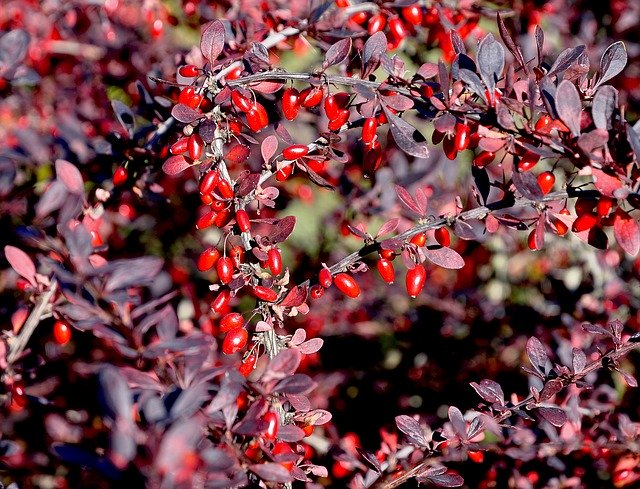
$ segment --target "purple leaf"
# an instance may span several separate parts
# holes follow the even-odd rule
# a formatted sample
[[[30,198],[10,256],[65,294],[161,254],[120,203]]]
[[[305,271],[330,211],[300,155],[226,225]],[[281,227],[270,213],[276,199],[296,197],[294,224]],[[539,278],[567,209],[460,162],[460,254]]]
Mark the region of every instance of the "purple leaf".
[[[112,100],[112,107],[117,118],[120,123],[127,131],[127,132],[131,138],[134,134],[135,128],[135,116],[131,109],[125,104],[118,100]]]
[[[289,442],[297,442],[301,440],[306,436],[303,430],[297,426],[292,424],[285,424],[287,425],[280,426],[278,430],[278,439],[282,441]]]
[[[631,256],[636,256],[640,250],[640,228],[637,221],[627,213],[619,209],[618,209],[615,214],[613,227],[616,240],[622,249]]]
[[[593,99],[591,112],[595,126],[599,129],[608,130],[612,128],[612,117],[618,105],[618,91],[613,87],[609,85],[606,85],[599,88]]]
[[[111,262],[105,267],[110,274],[105,285],[105,291],[109,292],[131,286],[145,285],[151,283],[161,271],[163,264],[163,259],[156,257],[140,257],[142,258],[116,260]]]
[[[202,113],[186,105],[182,104],[177,104],[172,108],[171,114],[174,118],[180,122],[185,123],[190,123],[199,119],[203,117]]]
[[[423,430],[419,423],[412,417],[404,415],[400,415],[394,419],[399,430],[407,436],[410,442],[418,446],[427,447],[429,443],[428,442],[424,435]]]
[[[368,38],[363,48],[362,57],[363,66],[365,67],[364,72],[366,75],[370,70],[374,71],[381,56],[386,52],[387,46],[387,39],[385,35],[381,30]],[[371,61],[371,66],[368,65]]]
[[[308,288],[306,285],[300,286],[296,285],[289,291],[287,295],[278,305],[281,307],[298,307],[306,301],[307,297]]]
[[[540,26],[536,24],[535,31],[535,38],[537,50],[538,64],[540,65],[542,62],[542,55],[544,43],[544,33]]]
[[[559,408],[553,407],[540,407],[537,411],[540,416],[547,421],[553,425],[557,427],[561,427],[565,424],[567,420],[567,416],[565,411]]]
[[[526,172],[514,171],[512,174],[512,180],[517,190],[526,198],[535,201],[541,199],[544,195],[538,183],[535,175],[530,172]]]
[[[30,40],[30,36],[25,30],[19,29],[15,29],[6,33],[0,37],[0,77],[4,77],[10,79],[14,74],[10,72],[19,65],[27,54]]]
[[[578,348],[573,348],[572,353],[572,360],[573,374],[577,374],[581,373],[584,369],[586,365],[587,360],[584,351]]]
[[[412,126],[383,106],[384,112],[388,120],[391,133],[398,147],[408,154],[420,158],[427,158],[429,155],[429,148],[423,136]],[[414,134],[417,134],[420,140],[414,139]]]
[[[526,351],[528,356],[531,363],[534,367],[544,373],[545,366],[548,361],[548,357],[544,347],[540,341],[535,337],[530,337],[526,345]]]
[[[403,204],[410,210],[414,212],[419,215],[422,215],[422,211],[414,199],[411,195],[405,188],[395,184],[395,190],[398,197]]]
[[[211,63],[215,61],[224,48],[225,40],[225,29],[223,24],[220,20],[216,20],[203,25],[200,43],[200,49],[204,57]]]
[[[56,173],[57,177],[64,185],[69,192],[73,194],[80,195],[84,194],[84,185],[81,173],[77,167],[71,163],[62,159],[58,159],[55,163]]]
[[[176,175],[180,173],[188,168],[192,166],[192,164],[186,160],[186,158],[182,155],[175,155],[168,158],[164,163],[162,167],[163,171],[168,175]]]
[[[313,338],[299,345],[298,349],[299,349],[301,353],[309,355],[319,351],[322,347],[324,340],[320,338]]]
[[[461,439],[466,439],[466,423],[463,416],[461,412],[458,408],[454,406],[450,406],[448,410],[448,416],[454,431]]]
[[[501,44],[497,42],[490,32],[481,41],[478,49],[477,58],[478,67],[482,79],[489,90],[490,99],[493,101],[495,97],[495,88],[497,80],[501,77],[505,62],[505,56],[504,49]]]
[[[593,334],[603,335],[607,336],[611,336],[611,331],[607,330],[606,329],[596,325],[591,324],[591,323],[586,322],[581,325],[581,326],[584,331]]]
[[[382,473],[382,469],[380,463],[377,459],[374,454],[365,450],[361,449],[360,447],[356,447],[357,452],[358,452],[364,461],[366,465],[367,465],[375,471],[380,474]]]
[[[278,147],[278,138],[274,135],[269,135],[262,141],[261,146],[261,154],[263,159],[266,164],[273,156],[276,152]]]
[[[542,402],[546,401],[562,390],[563,384],[561,380],[557,379],[552,379],[545,383],[543,388],[540,393],[540,397],[539,401]]]
[[[120,418],[130,420],[132,409],[132,395],[125,378],[116,367],[110,366],[105,366],[100,372],[99,378],[102,391],[103,398],[110,412],[114,415],[116,419]]]
[[[464,480],[461,476],[456,473],[452,472],[447,472],[442,474],[420,475],[417,478],[418,481],[428,481],[437,486],[444,487],[459,487],[464,484]]]
[[[295,227],[296,222],[296,218],[293,216],[288,216],[281,219],[274,224],[274,228],[269,235],[269,239],[272,244],[276,244],[285,241],[292,233]]]
[[[483,379],[479,384],[472,382],[470,384],[478,394],[481,397],[486,401],[491,403],[495,403],[504,404],[504,395],[503,391],[501,387],[497,382],[487,379]]]
[[[518,63],[523,70],[527,71],[527,66],[524,60],[522,53],[520,49],[515,43],[509,32],[506,27],[498,11],[497,16],[498,27],[500,35],[504,43]]]
[[[296,349],[284,349],[273,358],[269,363],[268,370],[273,374],[277,374],[278,379],[288,375],[292,375],[296,370],[302,358],[302,353]]]
[[[456,251],[448,247],[441,247],[434,249],[425,249],[424,252],[425,256],[433,263],[444,268],[451,269],[460,269],[464,267],[465,263],[461,255]]]
[[[285,394],[305,394],[314,389],[317,385],[310,377],[305,374],[294,374],[283,379],[276,384],[272,391]]]
[[[13,269],[22,277],[29,281],[31,285],[36,286],[36,279],[35,281],[36,269],[34,263],[28,254],[16,247],[7,244],[4,249],[6,258]]]
[[[248,468],[262,479],[266,481],[280,483],[286,483],[294,480],[292,476],[287,469],[278,463],[270,462],[259,464],[253,464]]]
[[[325,59],[323,63],[323,70],[325,70],[329,67],[340,63],[346,59],[351,49],[352,45],[352,40],[350,36],[346,38],[341,40],[330,46],[325,55]]]
[[[558,57],[552,66],[546,74],[546,78],[552,77],[551,75],[565,71],[584,53],[585,49],[585,45],[581,45],[574,48],[569,48],[562,52]]]
[[[486,103],[485,87],[480,79],[477,74],[467,69],[460,69],[458,74],[461,80],[466,84],[468,88],[482,99]]]
[[[580,124],[582,105],[580,95],[577,89],[573,83],[567,80],[563,80],[559,85],[556,92],[555,101],[557,112],[560,118],[567,126],[571,130],[572,135],[576,137],[580,135]]]
[[[600,62],[600,77],[596,85],[596,87],[612,78],[621,72],[627,64],[628,57],[625,45],[621,40],[610,45],[604,52]]]
[[[236,197],[243,197],[254,191],[257,187],[260,179],[260,173],[250,173],[242,178],[238,183],[235,193]]]

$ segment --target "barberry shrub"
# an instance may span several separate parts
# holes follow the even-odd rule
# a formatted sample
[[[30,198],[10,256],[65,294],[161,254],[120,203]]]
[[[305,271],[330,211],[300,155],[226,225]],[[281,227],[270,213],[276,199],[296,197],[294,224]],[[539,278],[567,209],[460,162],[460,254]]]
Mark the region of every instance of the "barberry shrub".
[[[634,2],[618,1],[591,11],[587,5],[526,2],[513,6],[483,2],[293,2],[107,1],[97,6],[74,0],[60,6],[8,0],[0,11],[0,158],[4,260],[0,288],[4,321],[0,346],[1,388],[0,482],[21,487],[302,487],[390,488],[420,484],[444,487],[624,487],[640,481],[640,451],[635,369],[638,342],[640,135],[635,121],[640,108]]]

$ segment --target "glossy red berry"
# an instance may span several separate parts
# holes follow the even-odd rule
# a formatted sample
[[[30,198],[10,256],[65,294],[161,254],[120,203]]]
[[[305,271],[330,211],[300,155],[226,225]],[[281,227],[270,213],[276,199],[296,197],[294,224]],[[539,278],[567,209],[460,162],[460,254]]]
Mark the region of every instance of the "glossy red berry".
[[[569,228],[568,228],[567,224],[566,224],[558,219],[555,221],[555,225],[556,231],[559,236],[563,236],[567,233]],[[563,208],[559,213],[559,214],[564,215],[570,215],[570,211],[566,208]]]
[[[483,168],[492,162],[495,158],[495,152],[483,151],[476,155],[473,161],[474,165],[479,168]]]
[[[443,147],[443,151],[448,159],[455,160],[457,156],[458,151],[456,148],[455,138],[447,135],[442,141]]]
[[[284,181],[289,178],[293,171],[293,164],[288,164],[276,172],[276,180],[281,182]]]
[[[17,381],[12,384],[11,391],[11,400],[12,404],[20,408],[24,407],[27,403],[27,397],[24,384]]]
[[[264,415],[262,419],[267,422],[267,427],[264,431],[262,436],[265,440],[272,441],[276,439],[279,429],[279,418],[277,414],[273,411],[269,411]]]
[[[410,240],[410,244],[411,243],[419,247],[421,247],[425,246],[427,240],[427,236],[426,233],[419,233],[414,235],[413,235]]]
[[[254,106],[253,101],[246,96],[240,92],[236,90],[231,92],[231,97],[233,105],[239,110],[246,113],[250,111]]]
[[[608,216],[615,202],[613,198],[606,196],[602,196],[598,201],[596,208],[598,216],[603,217]]]
[[[350,115],[349,109],[338,109],[338,113],[334,119],[330,119],[328,126],[329,131],[337,131],[348,122]]]
[[[249,353],[244,357],[238,370],[242,376],[247,377],[253,372],[257,360],[257,356],[253,353]]]
[[[128,171],[125,167],[121,166],[115,170],[115,171],[112,178],[114,186],[120,186],[124,184],[125,184],[128,179]]]
[[[407,271],[406,280],[406,287],[408,295],[412,298],[414,298],[418,296],[422,290],[425,284],[426,278],[426,271],[425,267],[421,264],[416,264],[415,267]]]
[[[261,104],[257,103],[246,113],[247,122],[251,130],[255,132],[259,132],[268,125],[268,116],[264,108]]]
[[[224,179],[220,179],[217,184],[217,189],[221,196],[226,199],[230,199],[234,197],[234,192],[233,188],[228,180]]]
[[[527,151],[518,162],[518,169],[523,172],[529,171],[531,169],[537,164],[540,159],[540,155],[531,151]]]
[[[247,213],[244,209],[240,209],[236,211],[236,222],[241,232],[249,232],[251,227],[250,219]]]
[[[227,314],[221,319],[219,327],[220,332],[227,332],[233,329],[239,328],[243,326],[244,322],[242,315],[236,312],[232,312]]]
[[[371,118],[366,118],[363,124],[362,131],[362,139],[363,143],[367,144],[371,144],[376,138],[376,132],[378,125],[377,119],[374,117],[369,117]]]
[[[449,230],[445,227],[440,227],[434,231],[434,236],[436,240],[441,246],[446,247],[450,247],[451,240]]]
[[[196,94],[194,87],[190,86],[183,88],[179,94],[178,99],[178,103],[185,105],[190,106],[192,105]]]
[[[372,143],[365,146],[365,150],[363,162],[363,174],[365,178],[369,177],[375,173],[378,169],[382,163],[382,148],[379,142],[377,140]]]
[[[229,290],[225,289],[218,293],[218,294],[211,304],[211,309],[215,312],[219,313],[223,311],[227,307],[229,303],[231,298],[231,294]]]
[[[325,289],[320,285],[316,284],[310,288],[310,297],[313,299],[317,299],[321,298],[324,294]]]
[[[186,77],[188,78],[197,76],[199,73],[199,69],[194,65],[185,65],[180,67],[178,71],[181,76]]]
[[[398,41],[402,41],[407,35],[408,33],[407,29],[401,19],[397,17],[391,17],[388,22],[389,30],[391,37]]]
[[[65,345],[70,341],[72,334],[71,328],[69,324],[64,321],[59,320],[54,323],[53,332],[54,338],[56,342],[61,345]]]
[[[228,80],[234,80],[240,78],[241,75],[243,70],[241,66],[237,66],[232,69],[225,75],[225,79]]]
[[[409,23],[416,26],[421,24],[423,19],[422,8],[418,5],[412,5],[403,8],[401,12],[404,19]]]
[[[235,353],[239,351],[245,347],[248,341],[248,333],[246,329],[241,327],[233,329],[227,333],[223,341],[222,346],[222,350],[224,354],[230,355]]]
[[[333,278],[331,272],[326,268],[322,268],[322,269],[319,273],[319,283],[322,287],[327,288],[331,286],[333,282]]]
[[[277,292],[270,288],[262,286],[253,286],[251,289],[254,296],[259,299],[266,302],[275,302],[278,298]]]
[[[220,256],[220,254],[216,247],[209,247],[200,254],[197,261],[197,269],[203,272],[210,270],[217,262]]]
[[[470,128],[467,124],[461,123],[457,123],[455,129],[454,147],[458,152],[466,150],[468,148],[470,140]]]
[[[386,25],[386,18],[383,14],[379,13],[374,15],[370,18],[367,26],[368,34],[371,35],[384,29]]]
[[[537,176],[537,180],[539,185],[542,190],[543,194],[548,194],[552,189],[555,182],[555,176],[552,171],[546,171]]]
[[[360,289],[357,283],[353,277],[346,273],[339,273],[334,277],[334,281],[336,286],[342,293],[348,297],[353,298],[357,298],[360,294]]]
[[[196,222],[196,229],[200,230],[205,229],[209,227],[214,224],[218,216],[218,212],[214,211],[209,211],[201,216]]]
[[[232,213],[231,209],[227,208],[222,210],[217,214],[217,215],[214,221],[214,225],[220,228],[221,228],[227,225],[231,219],[233,214]]]
[[[386,260],[392,261],[395,259],[396,255],[394,251],[392,250],[386,249],[382,249],[379,253],[381,258],[388,259]]]
[[[210,170],[204,176],[200,183],[199,190],[201,194],[205,195],[209,194],[214,191],[217,186],[220,179],[220,175],[218,171],[214,170]]]
[[[547,129],[549,125],[553,122],[553,119],[547,114],[542,114],[538,119],[535,124],[535,130],[539,132],[547,133],[549,132]]]
[[[395,271],[392,262],[384,258],[380,258],[377,263],[377,268],[380,275],[383,280],[389,284],[393,284],[395,279]]]
[[[233,264],[231,258],[224,256],[217,261],[216,268],[219,280],[224,284],[227,284],[231,281],[234,269]]]
[[[175,155],[180,154],[181,154],[187,151],[189,138],[187,137],[182,137],[172,144],[170,148],[170,152]]]
[[[267,261],[269,269],[274,276],[278,276],[282,271],[282,259],[280,250],[276,247],[274,247],[270,249],[269,248]]]
[[[301,92],[299,97],[301,106],[307,108],[312,108],[318,106],[322,100],[323,96],[322,89],[317,87],[309,87]]]
[[[299,93],[297,89],[291,87],[284,90],[283,95],[282,104],[283,114],[287,120],[292,121],[296,118],[299,111],[300,107]]]
[[[537,251],[538,247],[536,241],[536,228],[532,229],[528,236],[528,240],[527,241],[529,249],[533,251]]]
[[[572,232],[580,232],[589,230],[595,226],[597,222],[598,218],[597,214],[590,211],[579,215],[574,222],[572,228]]]
[[[481,451],[475,451],[471,450],[467,452],[470,460],[476,463],[482,463],[484,460],[484,453]]]
[[[309,151],[308,145],[299,144],[295,144],[287,147],[283,151],[283,157],[287,160],[295,160],[303,157],[307,155]]]
[[[188,142],[188,149],[189,157],[194,160],[198,160],[202,155],[204,147],[204,142],[202,138],[199,134],[194,133],[189,137]]]

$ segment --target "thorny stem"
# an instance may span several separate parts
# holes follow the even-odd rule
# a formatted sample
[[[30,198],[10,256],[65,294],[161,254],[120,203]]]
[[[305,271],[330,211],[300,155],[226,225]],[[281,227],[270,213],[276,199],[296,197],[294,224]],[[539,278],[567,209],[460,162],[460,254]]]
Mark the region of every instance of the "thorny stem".
[[[618,349],[611,349],[597,360],[590,363],[580,372],[568,377],[560,377],[559,379],[562,383],[562,389],[583,379],[591,373],[605,367],[603,365],[605,358],[610,359],[614,364],[630,352],[640,347],[640,343],[634,343],[630,342]],[[427,469],[432,464],[428,457],[400,476],[392,480],[381,480],[373,486],[376,489],[392,489],[399,486]],[[502,423],[519,411],[535,403],[534,395],[530,395],[513,406],[507,408],[499,414],[492,416],[497,423]]]
[[[9,353],[7,357],[8,363],[13,363],[25,349],[32,334],[44,315],[45,311],[56,291],[58,286],[57,281],[53,280],[50,285],[47,291],[41,296],[32,312],[27,319],[15,341],[11,344]]]

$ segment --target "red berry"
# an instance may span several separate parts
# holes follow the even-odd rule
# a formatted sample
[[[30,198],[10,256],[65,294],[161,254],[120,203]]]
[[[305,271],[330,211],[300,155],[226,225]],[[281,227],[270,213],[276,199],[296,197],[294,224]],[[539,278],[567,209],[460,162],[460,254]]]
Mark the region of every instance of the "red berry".
[[[315,87],[309,87],[301,92],[299,97],[301,105],[306,108],[312,108],[320,104],[321,100],[322,102],[323,94],[322,89]]]
[[[217,189],[222,197],[226,199],[230,199],[234,197],[234,192],[233,188],[229,182],[225,179],[220,179],[217,184]]]
[[[181,76],[186,77],[188,78],[197,76],[199,72],[198,68],[194,65],[187,65],[180,67],[178,71]]]
[[[245,377],[248,377],[254,369],[257,359],[257,355],[250,353],[244,357],[239,368],[239,373]]]
[[[279,428],[279,419],[277,414],[273,411],[269,411],[264,415],[262,419],[267,422],[267,427],[263,433],[263,439],[270,441],[275,440],[277,436]]]
[[[540,159],[540,155],[531,151],[527,151],[522,157],[518,163],[518,169],[523,172],[525,172],[533,168],[537,164]]]
[[[360,11],[355,13],[350,17],[350,21],[351,21],[358,25],[362,25],[367,21],[368,17],[367,13],[363,11]]]
[[[386,249],[382,249],[379,253],[381,257],[390,261],[394,260],[396,255],[394,251],[392,250]]]
[[[259,299],[266,302],[275,302],[278,298],[277,292],[270,288],[262,286],[253,286],[251,290],[254,296]]]
[[[533,251],[537,251],[538,247],[536,243],[536,228],[532,229],[528,236],[528,245],[529,249]]]
[[[352,298],[357,298],[360,294],[360,289],[355,279],[346,273],[340,273],[335,276],[334,280],[337,288],[346,296]]]
[[[445,227],[440,227],[434,231],[434,236],[436,240],[441,246],[446,247],[450,246],[451,240],[449,230]]]
[[[214,201],[213,198],[210,202],[210,206],[212,210],[219,211],[217,212],[221,211],[227,207],[227,202],[215,199]]]
[[[395,279],[395,271],[392,262],[384,258],[380,258],[377,263],[377,268],[380,275],[383,280],[389,284],[393,284]]]
[[[211,309],[215,312],[219,313],[223,311],[228,305],[230,301],[231,295],[230,291],[225,289],[221,291],[211,303]]]
[[[240,209],[236,211],[236,222],[241,232],[249,232],[251,225],[249,217],[247,213],[244,209]]]
[[[242,315],[236,312],[232,312],[227,314],[221,319],[219,327],[220,332],[227,332],[233,329],[239,328],[243,326],[244,322]]]
[[[537,179],[539,185],[542,190],[543,194],[548,194],[552,189],[555,182],[555,177],[552,171],[547,171],[540,174]]]
[[[268,125],[268,116],[264,108],[261,104],[257,103],[246,113],[247,122],[251,130],[255,132],[259,132]]]
[[[573,232],[580,232],[589,230],[595,226],[599,217],[595,213],[591,212],[587,212],[579,215],[576,219],[573,224],[572,229]]]
[[[468,453],[469,459],[476,463],[482,463],[484,460],[484,453],[481,451],[475,451],[470,450]]]
[[[11,398],[12,404],[20,408],[24,407],[27,403],[27,397],[24,384],[21,382],[13,382],[11,389]]]
[[[365,177],[368,177],[375,173],[380,166],[382,162],[382,148],[379,142],[376,139],[371,145],[366,145],[365,149],[363,165],[363,173]]]
[[[608,216],[614,204],[615,200],[610,197],[606,196],[602,196],[598,201],[596,208],[598,216],[603,217]]]
[[[193,86],[189,86],[182,89],[178,97],[178,103],[186,105],[191,106],[195,97],[195,90]]]
[[[335,3],[338,8],[344,8],[349,6],[349,0],[335,0]]]
[[[413,5],[402,8],[402,15],[406,21],[413,25],[421,25],[423,17],[422,10],[421,6],[417,5]]]
[[[377,119],[374,117],[366,118],[363,124],[362,131],[362,139],[363,143],[368,144],[372,144],[376,137],[376,132],[378,125]]]
[[[233,105],[239,110],[246,113],[250,111],[250,110],[254,108],[254,103],[247,97],[243,94],[237,90],[231,92],[231,97]]]
[[[276,172],[276,180],[279,181],[284,181],[292,174],[293,170],[293,164],[288,164]]]
[[[319,273],[319,283],[322,287],[326,288],[330,287],[333,281],[333,278],[331,273],[328,268],[322,268],[322,269]]]
[[[389,26],[389,33],[398,41],[402,41],[406,37],[408,33],[406,28],[404,24],[400,18],[396,17],[391,17],[388,22]]]
[[[339,109],[338,113],[335,119],[331,119],[328,124],[328,129],[331,131],[338,131],[342,126],[348,122],[350,115],[349,109]]]
[[[199,160],[203,152],[204,144],[202,137],[198,134],[192,134],[188,140],[188,147],[189,157],[194,160]]]
[[[115,171],[113,175],[113,182],[114,186],[119,186],[125,184],[128,178],[128,172],[126,168],[122,166],[119,166]]]
[[[343,92],[338,92],[338,93],[327,96],[324,101],[324,107],[326,115],[329,120],[333,120],[339,117],[341,113],[341,109],[347,109],[350,99],[349,93]]]
[[[217,215],[214,222],[215,226],[221,228],[227,225],[231,219],[232,217],[232,212],[231,210],[227,208],[220,211]]]
[[[299,93],[297,89],[293,88],[288,88],[283,91],[282,107],[285,118],[290,121],[294,120],[296,118],[299,111],[300,107]]]
[[[203,215],[197,220],[196,225],[196,229],[200,230],[208,227],[214,224],[218,216],[218,212],[214,211],[210,211]]]
[[[233,354],[239,351],[245,347],[248,341],[248,333],[246,329],[239,327],[241,328],[236,328],[228,332],[223,341],[222,348],[223,353],[229,355]]]
[[[214,247],[209,247],[201,253],[197,261],[197,269],[203,272],[210,270],[217,262],[220,256],[219,251]]]
[[[282,271],[282,259],[280,250],[275,247],[268,250],[268,256],[267,260],[268,266],[271,272],[274,276],[278,276]]]
[[[466,150],[469,145],[470,139],[470,128],[467,124],[461,123],[457,123],[455,129],[455,133],[454,146],[457,151],[462,151]]]
[[[233,273],[234,267],[231,258],[225,256],[219,259],[216,266],[218,277],[223,284],[227,284],[231,281]]]
[[[187,151],[189,138],[185,137],[182,137],[172,144],[170,148],[170,152],[175,155],[180,154],[181,154]]]
[[[483,151],[476,155],[473,161],[474,165],[479,168],[483,168],[492,162],[495,158],[495,152]]]
[[[426,271],[425,267],[421,264],[416,264],[416,266],[408,271],[406,277],[406,288],[408,293],[411,298],[415,298],[419,295],[423,288],[425,284],[426,278]]]
[[[241,75],[242,71],[243,71],[241,66],[236,66],[238,67],[235,67],[226,74],[225,77],[226,80],[233,80],[238,79]]]
[[[368,34],[371,35],[384,29],[386,25],[386,17],[382,14],[379,13],[372,16],[369,21],[367,26]]]
[[[324,294],[325,289],[320,285],[318,284],[313,285],[310,290],[310,295],[312,299],[317,299],[321,298]]]
[[[546,130],[553,120],[548,114],[542,114],[538,119],[535,124],[535,130],[539,132],[547,133],[550,131]]]
[[[419,233],[414,235],[413,235],[410,240],[410,244],[411,243],[419,247],[421,247],[425,246],[427,240],[427,236],[426,233]]]
[[[216,170],[212,170],[207,172],[203,178],[200,183],[199,189],[201,194],[205,195],[209,194],[214,191],[217,186],[220,179],[220,173]]]
[[[559,236],[563,236],[568,232],[568,228],[567,224],[566,224],[558,219],[558,220],[555,221],[555,225],[556,231]],[[566,208],[563,208],[559,213],[559,214],[566,215],[570,215],[570,211]]]
[[[67,344],[70,340],[72,335],[71,329],[68,323],[64,321],[59,320],[54,323],[53,332],[55,340],[58,344],[63,345]]]
[[[283,150],[283,157],[287,160],[295,160],[303,157],[307,155],[309,151],[308,146],[301,144],[296,144],[288,147]]]
[[[451,160],[455,160],[457,156],[458,151],[456,148],[455,138],[446,135],[443,140],[443,150],[447,158]]]

